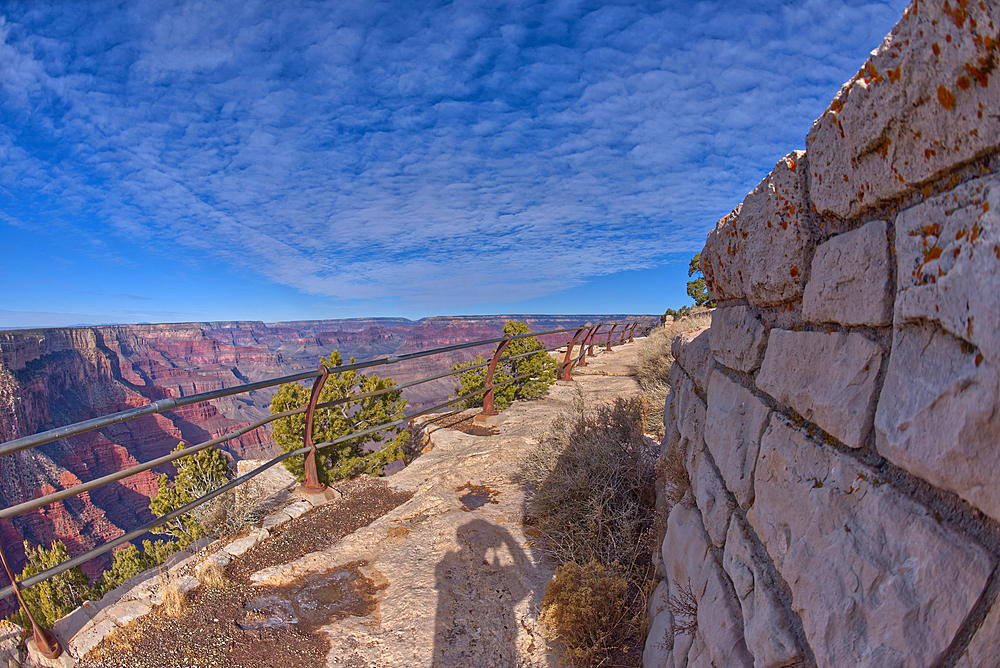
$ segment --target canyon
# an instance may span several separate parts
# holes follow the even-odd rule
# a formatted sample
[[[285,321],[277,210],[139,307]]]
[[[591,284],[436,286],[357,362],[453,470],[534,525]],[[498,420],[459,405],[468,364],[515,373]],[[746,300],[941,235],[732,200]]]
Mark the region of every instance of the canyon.
[[[537,316],[497,315],[493,316],[434,317],[413,321],[401,318],[369,318],[266,323],[256,321],[92,326],[0,332],[0,442],[173,397],[178,398],[314,369],[322,357],[337,349],[345,359],[373,359],[497,337],[508,320],[525,320],[534,332],[569,328],[592,322],[622,322],[636,318],[620,315]],[[190,444],[213,438],[268,415],[273,388],[146,416],[0,458],[0,503],[8,507],[167,454],[182,440]],[[61,539],[74,556],[153,519],[147,504],[157,489],[157,474],[173,470],[167,465],[9,520],[0,520],[0,540],[15,569],[24,568],[23,540],[42,546]],[[401,362],[375,371],[402,383],[445,371],[457,362],[492,353],[492,345]],[[244,435],[220,446],[231,460],[268,458],[279,451],[264,428]],[[447,400],[456,385],[453,379],[442,379],[404,390],[409,415]],[[110,556],[89,561],[83,569],[94,579],[110,564]],[[547,345],[565,344],[571,332],[543,337]],[[646,317],[642,322],[651,325],[656,318]]]

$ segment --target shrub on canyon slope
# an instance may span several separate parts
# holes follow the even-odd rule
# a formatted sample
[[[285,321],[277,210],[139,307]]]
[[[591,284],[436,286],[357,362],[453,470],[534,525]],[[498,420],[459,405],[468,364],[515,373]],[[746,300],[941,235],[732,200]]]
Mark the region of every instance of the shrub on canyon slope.
[[[161,474],[158,479],[158,491],[150,501],[150,510],[159,518],[226,484],[231,476],[228,462],[223,453],[214,447],[209,447],[175,461],[177,473],[172,482],[167,475]],[[206,533],[205,519],[212,511],[215,499],[152,530],[155,533],[173,535],[179,548],[183,548]],[[181,441],[173,452],[184,449],[185,444]]]
[[[519,358],[499,361],[495,369],[493,381],[495,385],[505,384],[495,388],[494,401],[497,410],[502,410],[516,400],[534,398],[544,395],[555,379],[556,362],[545,352],[543,343],[533,336],[512,340],[501,357],[512,357],[534,351],[538,353]],[[484,389],[487,367],[481,367],[459,375],[455,392],[458,397]],[[503,328],[503,335],[516,336],[532,333],[524,321],[508,321]],[[481,355],[470,361],[453,365],[453,371],[481,364],[489,360]],[[483,407],[483,393],[466,400],[462,405],[466,408]],[[524,379],[508,382],[523,375],[529,375]]]
[[[404,444],[409,436],[401,426],[395,426],[362,436],[344,438],[353,433],[363,431],[401,419],[406,405],[401,390],[391,390],[396,385],[391,378],[381,378],[375,374],[365,375],[353,370],[330,374],[319,396],[319,403],[341,401],[337,405],[315,410],[312,434],[313,443],[328,443],[343,438],[341,442],[317,448],[317,471],[321,483],[365,473],[378,476],[385,465],[402,457]],[[275,420],[270,434],[285,453],[304,447],[305,419],[301,414]],[[311,387],[296,383],[282,385],[272,400],[270,408],[272,415],[304,406],[309,402]],[[300,480],[304,480],[303,455],[284,460],[285,467]],[[338,351],[333,351],[329,357],[319,361],[329,368],[340,366],[343,359]],[[379,450],[367,451],[368,443],[383,444]],[[361,397],[381,390],[390,390],[382,395]]]
[[[37,584],[22,590],[21,594],[36,620],[44,627],[51,628],[56,621],[72,611],[87,599],[94,598],[94,593],[90,586],[89,580],[80,567],[74,567]],[[63,542],[54,540],[49,550],[25,541],[24,546],[28,562],[18,578],[19,581],[58,565],[71,558]],[[30,628],[30,622],[22,609],[18,609],[9,619],[14,623],[26,628]]]

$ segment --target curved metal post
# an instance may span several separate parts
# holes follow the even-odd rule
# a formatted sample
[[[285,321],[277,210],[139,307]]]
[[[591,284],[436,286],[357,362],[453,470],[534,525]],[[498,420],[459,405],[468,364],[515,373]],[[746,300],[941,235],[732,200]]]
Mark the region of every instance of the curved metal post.
[[[608,336],[606,348],[606,352],[612,352],[612,336],[618,324],[613,324]]]
[[[312,438],[312,431],[315,408],[324,384],[330,372],[325,365],[320,365],[321,375],[315,378],[309,402],[305,415],[305,423],[304,446],[311,449],[305,456],[304,465],[305,481],[302,486],[311,491],[324,491],[326,486],[318,480],[318,476],[316,464],[316,448]]]
[[[572,368],[573,364],[572,355],[572,351],[580,334],[587,330],[588,328],[582,327],[577,330],[569,343],[568,342],[566,355],[563,362],[559,379],[565,381],[572,381]]]
[[[637,320],[636,322],[632,324],[630,329],[629,330],[628,340],[629,344],[634,342],[634,331],[638,324],[639,324]]]
[[[588,338],[588,357],[595,357],[594,348],[594,340],[601,326],[603,326],[603,323],[599,323],[591,332]]]
[[[506,338],[498,344],[492,359],[488,367],[484,385],[486,391],[483,398],[483,409],[479,415],[484,415],[491,416],[498,415],[498,411],[495,408],[495,390],[493,381],[495,369],[500,357],[507,347],[512,338]]]
[[[581,348],[580,349],[579,359],[577,363],[577,366],[582,368],[587,366],[586,357],[587,359],[586,351],[587,341],[591,332],[593,329],[593,324],[583,336],[580,341]]]
[[[47,630],[39,625],[21,596],[21,592],[8,563],[5,554],[0,545],[0,559],[13,588],[17,601],[32,625],[33,638],[41,654],[48,659],[57,659],[62,653],[62,648],[56,638]]]

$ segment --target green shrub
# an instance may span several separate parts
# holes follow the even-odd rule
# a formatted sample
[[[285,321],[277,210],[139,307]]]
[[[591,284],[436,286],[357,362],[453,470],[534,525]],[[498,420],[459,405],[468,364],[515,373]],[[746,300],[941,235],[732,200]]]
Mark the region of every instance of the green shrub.
[[[80,567],[75,567],[21,591],[21,595],[38,623],[47,628],[51,628],[56,621],[71,612],[86,600],[95,598],[95,593],[91,587],[88,579]],[[48,550],[41,546],[36,547],[26,540],[24,544],[26,557],[28,562],[18,578],[19,581],[58,565],[71,559],[63,541],[54,541]],[[22,609],[18,609],[9,619],[14,623],[26,628],[30,628],[30,622]]]
[[[231,476],[228,462],[222,452],[214,447],[209,447],[175,461],[177,472],[172,482],[166,474],[161,474],[158,479],[158,491],[150,501],[149,508],[155,516],[161,517],[193,501],[225,484]],[[202,520],[211,508],[214,500],[151,530],[155,533],[172,535],[176,540],[178,549],[182,549],[207,532]],[[186,444],[180,442],[173,452],[181,451]]]
[[[516,400],[529,399],[543,396],[555,379],[556,362],[545,352],[545,346],[536,338],[532,336],[511,341],[501,357],[509,357],[538,350],[536,354],[512,360],[501,360],[494,370],[493,384],[497,385],[526,374],[531,375],[527,378],[497,387],[494,393],[494,404],[497,410],[503,410]],[[459,375],[456,396],[463,396],[483,389],[488,367],[482,367]],[[503,328],[503,335],[516,336],[532,332],[524,321],[508,321]],[[484,363],[488,360],[481,355],[472,360],[454,365],[452,371]],[[463,401],[464,408],[483,407],[483,393]]]
[[[315,411],[312,435],[313,443],[320,444],[402,418],[406,403],[399,389],[375,397],[357,398],[362,395],[396,386],[391,378],[381,378],[374,374],[364,375],[354,370],[329,375],[320,394],[319,403],[348,398],[345,403]],[[320,483],[361,474],[378,475],[386,464],[401,458],[408,435],[402,427],[398,426],[380,432],[349,439],[343,442],[318,449],[316,463]],[[304,447],[305,415],[294,415],[273,422],[271,436],[285,453]],[[272,400],[270,408],[273,414],[305,406],[309,400],[312,388],[296,383],[282,385]],[[304,479],[304,456],[296,456],[284,461],[286,468],[300,480]],[[343,360],[337,350],[320,362],[329,368],[340,366]],[[387,443],[378,450],[366,451],[365,446],[370,443],[381,443],[388,438]]]

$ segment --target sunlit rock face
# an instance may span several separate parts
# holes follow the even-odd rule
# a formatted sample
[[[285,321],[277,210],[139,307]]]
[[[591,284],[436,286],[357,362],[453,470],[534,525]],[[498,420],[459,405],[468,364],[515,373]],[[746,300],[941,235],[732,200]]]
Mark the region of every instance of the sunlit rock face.
[[[704,348],[693,336],[675,338],[662,448],[675,463],[682,454],[692,491],[668,512],[659,569],[666,577],[654,594],[645,668],[742,664],[719,656],[743,641],[755,668],[801,665],[827,667],[993,666],[999,653],[998,610],[989,590],[1000,556],[1000,449],[997,445],[1000,428],[1000,116],[1000,85],[996,76],[1000,4],[932,0],[913,4],[855,77],[846,84],[806,137],[807,151],[790,153],[709,235],[701,257],[709,294],[719,302],[707,333],[713,359],[697,365]],[[691,598],[697,603],[697,630],[673,637],[677,622]],[[710,593],[702,584],[714,578],[722,583]],[[658,504],[666,506],[665,485]]]

